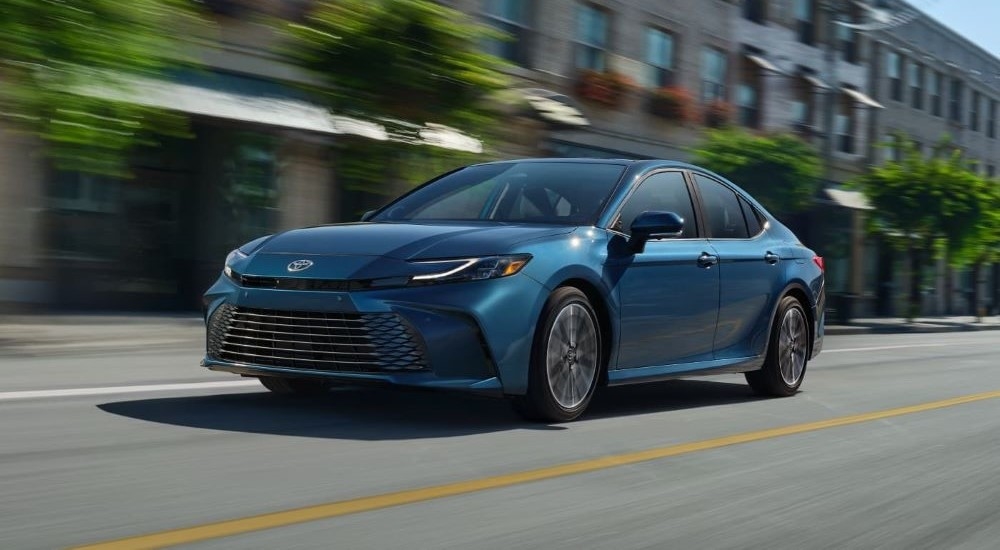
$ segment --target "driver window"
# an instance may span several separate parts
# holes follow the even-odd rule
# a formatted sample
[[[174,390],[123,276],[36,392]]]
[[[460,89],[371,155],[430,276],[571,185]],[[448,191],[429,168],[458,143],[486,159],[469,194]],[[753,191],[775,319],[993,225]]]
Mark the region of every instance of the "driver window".
[[[682,172],[676,171],[654,173],[641,182],[639,186],[627,200],[619,215],[614,229],[623,233],[630,234],[630,227],[635,217],[645,211],[675,212],[684,220],[684,227],[681,238],[695,238],[697,234],[693,204]]]

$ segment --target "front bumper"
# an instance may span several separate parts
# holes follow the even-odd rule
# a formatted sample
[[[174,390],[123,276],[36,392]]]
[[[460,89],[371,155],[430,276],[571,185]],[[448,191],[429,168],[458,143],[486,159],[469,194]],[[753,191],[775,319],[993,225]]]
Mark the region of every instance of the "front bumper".
[[[527,386],[527,374],[532,335],[546,293],[540,284],[522,274],[507,278],[476,282],[352,292],[283,290],[241,287],[223,276],[205,294],[208,349],[202,363],[205,368],[250,376],[276,376],[320,378],[351,383],[377,383],[426,388],[459,390],[487,394],[523,394]],[[269,357],[261,359],[251,354],[220,353],[220,349],[275,355],[267,346],[285,347],[281,344],[255,342],[249,347],[221,347],[213,338],[213,322],[233,308],[246,311],[312,312],[322,316],[349,316],[353,318],[398,317],[411,332],[420,356],[409,365],[401,364],[399,357],[411,357],[392,351],[402,345],[388,337],[376,342],[380,355],[377,362],[345,370],[338,364],[330,368]],[[393,355],[393,361],[381,361],[385,352]],[[259,332],[266,335],[270,327],[258,325]]]

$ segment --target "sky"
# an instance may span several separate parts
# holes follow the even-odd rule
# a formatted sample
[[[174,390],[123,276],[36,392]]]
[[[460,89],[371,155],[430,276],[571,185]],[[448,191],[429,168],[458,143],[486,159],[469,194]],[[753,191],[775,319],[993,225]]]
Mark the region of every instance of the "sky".
[[[918,8],[991,53],[1000,59],[1000,34],[996,25],[1000,22],[1000,0],[911,0],[911,4]]]

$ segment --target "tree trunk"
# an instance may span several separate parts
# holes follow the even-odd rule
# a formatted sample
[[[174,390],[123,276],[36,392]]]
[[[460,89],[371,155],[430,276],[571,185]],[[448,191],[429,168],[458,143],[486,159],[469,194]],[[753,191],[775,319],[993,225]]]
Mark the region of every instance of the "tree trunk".
[[[982,322],[982,316],[980,306],[980,302],[979,281],[982,269],[983,262],[978,260],[972,265],[971,272],[972,285],[971,292],[971,298],[972,314],[974,315],[978,322]]]
[[[922,278],[922,270],[923,264],[922,251],[917,245],[912,245],[909,251],[910,267],[910,281],[909,302],[907,310],[907,320],[911,322],[918,316],[921,310],[922,294],[921,284]]]
[[[946,256],[944,266],[944,315],[954,315],[954,270],[950,262],[950,254]]]

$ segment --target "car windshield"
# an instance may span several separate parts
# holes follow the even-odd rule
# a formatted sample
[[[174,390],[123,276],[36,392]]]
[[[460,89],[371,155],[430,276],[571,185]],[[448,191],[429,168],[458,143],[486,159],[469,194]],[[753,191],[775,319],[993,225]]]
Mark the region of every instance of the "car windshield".
[[[622,164],[555,162],[515,162],[471,166],[445,176],[403,197],[374,216],[371,221],[486,221],[578,225],[593,223],[615,187],[625,169]]]

